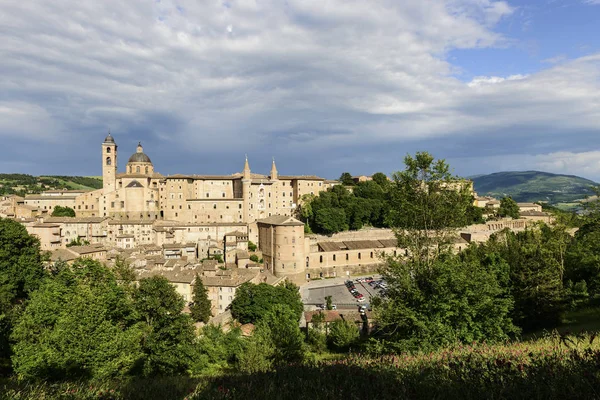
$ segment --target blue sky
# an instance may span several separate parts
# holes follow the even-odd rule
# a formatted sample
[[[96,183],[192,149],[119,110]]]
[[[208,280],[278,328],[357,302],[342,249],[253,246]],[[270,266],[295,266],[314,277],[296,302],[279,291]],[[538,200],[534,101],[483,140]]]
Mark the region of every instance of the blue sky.
[[[241,170],[246,153],[253,171],[267,174],[274,155],[281,174],[314,174],[335,179],[345,170],[355,174],[399,171],[405,154],[424,150],[448,160],[458,175],[471,175],[507,170],[538,170],[579,175],[600,180],[600,0],[499,1],[487,0],[354,1],[330,0],[270,0],[206,1],[187,0],[78,2],[63,0],[4,1],[0,17],[0,137],[4,145],[0,160],[0,171],[38,174],[100,175],[100,145],[109,128],[119,145],[120,171],[140,140],[159,173],[230,174]]]

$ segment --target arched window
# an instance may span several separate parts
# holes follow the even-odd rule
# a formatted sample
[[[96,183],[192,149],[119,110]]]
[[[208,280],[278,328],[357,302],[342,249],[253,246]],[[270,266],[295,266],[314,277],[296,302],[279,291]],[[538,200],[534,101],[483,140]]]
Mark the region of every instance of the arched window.
[[[112,163],[112,161],[110,157],[107,157],[106,160],[106,165],[110,166]]]
[[[148,166],[146,166],[145,169],[145,173],[148,174],[149,170]]]
[[[129,168],[129,172],[132,173],[133,170],[131,165]]]
[[[140,173],[140,166],[137,166],[136,169],[136,173]]]
[[[109,147],[107,147],[106,152],[107,154],[111,153],[111,148]]]

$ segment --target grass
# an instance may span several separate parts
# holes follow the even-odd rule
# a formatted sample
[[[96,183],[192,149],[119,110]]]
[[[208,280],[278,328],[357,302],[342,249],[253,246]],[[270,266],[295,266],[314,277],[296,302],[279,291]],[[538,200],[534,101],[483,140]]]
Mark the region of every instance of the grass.
[[[341,358],[323,358],[303,364],[282,365],[272,371],[253,374],[229,373],[214,377],[192,378],[181,377],[122,380],[99,382],[76,382],[28,384],[10,380],[0,386],[0,398],[29,400],[38,399],[173,399],[177,400],[248,399],[344,399],[482,399],[552,399],[556,398],[583,399],[600,398],[600,339],[585,335],[565,337],[554,335],[536,341],[490,345],[485,344],[457,345],[434,352],[411,355],[384,356],[375,358],[355,354]]]
[[[561,335],[600,332],[600,307],[593,307],[567,312],[563,318],[562,324],[551,330],[554,331]],[[529,333],[523,335],[522,339],[526,341],[533,340],[546,336],[550,333],[546,330],[541,330]]]

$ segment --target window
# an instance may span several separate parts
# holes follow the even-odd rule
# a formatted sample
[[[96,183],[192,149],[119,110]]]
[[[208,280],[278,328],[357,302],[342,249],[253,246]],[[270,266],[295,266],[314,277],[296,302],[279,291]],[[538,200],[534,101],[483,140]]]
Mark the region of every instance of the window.
[[[147,165],[145,168],[145,173],[148,174],[149,173],[149,169]]]
[[[320,259],[320,263],[324,262],[323,261],[323,256],[321,255],[319,259]]]
[[[140,166],[137,166],[136,169],[136,173],[140,173]]]
[[[120,204],[121,208],[124,208],[125,206],[125,205],[124,201],[121,201]]]
[[[349,255],[350,254],[346,253],[346,260],[349,260]]]
[[[361,253],[358,253],[358,258],[360,261],[361,257]]]
[[[217,207],[217,205],[215,204],[213,204],[213,209],[216,209]]]
[[[241,209],[242,208],[242,204],[237,205],[240,206],[237,208]]]
[[[110,157],[107,157],[106,160],[106,165],[109,166],[112,164],[112,161]]]
[[[373,252],[370,252],[370,258],[373,258]]]
[[[333,261],[336,261],[336,256],[334,253],[333,257]]]
[[[111,149],[109,146],[106,150],[106,153],[109,154],[111,153]]]
[[[111,208],[115,208],[115,202],[111,202]]]
[[[225,198],[225,193],[222,193],[222,197]]]

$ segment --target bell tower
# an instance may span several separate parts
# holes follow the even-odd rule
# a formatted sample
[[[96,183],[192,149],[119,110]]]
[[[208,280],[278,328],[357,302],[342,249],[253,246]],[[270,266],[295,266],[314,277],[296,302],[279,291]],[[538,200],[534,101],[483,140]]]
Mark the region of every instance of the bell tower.
[[[117,161],[117,146],[109,131],[108,135],[102,144],[102,154],[103,190],[105,194],[115,191],[116,187]]]

